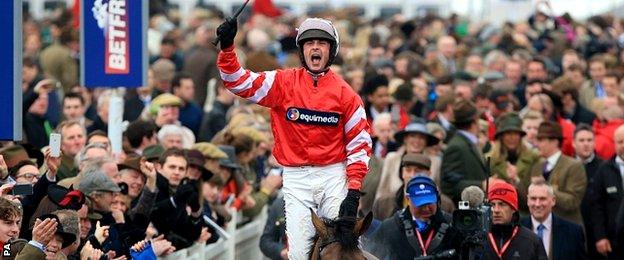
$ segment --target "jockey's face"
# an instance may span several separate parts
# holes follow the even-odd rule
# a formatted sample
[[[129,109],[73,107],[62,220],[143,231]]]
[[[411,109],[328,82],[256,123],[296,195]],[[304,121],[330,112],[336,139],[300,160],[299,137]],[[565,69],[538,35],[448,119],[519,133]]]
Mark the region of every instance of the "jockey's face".
[[[321,39],[313,39],[304,42],[303,47],[303,53],[306,64],[308,68],[312,71],[322,71],[325,67],[328,62],[330,53],[330,49],[331,45],[329,41]]]

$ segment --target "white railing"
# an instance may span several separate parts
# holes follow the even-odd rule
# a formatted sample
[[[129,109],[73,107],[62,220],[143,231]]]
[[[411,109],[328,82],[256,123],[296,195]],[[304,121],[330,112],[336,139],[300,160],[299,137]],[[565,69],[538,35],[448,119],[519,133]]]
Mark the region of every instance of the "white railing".
[[[193,246],[176,252],[162,259],[173,260],[173,259],[196,260],[208,259],[213,260],[222,260],[247,259],[252,260],[257,259],[259,260],[264,258],[259,247],[260,238],[262,234],[267,217],[267,207],[265,206],[261,213],[252,221],[237,229],[236,224],[240,213],[233,210],[229,211],[233,219],[228,224],[225,230],[230,236],[229,240],[222,237],[215,243],[206,246],[197,244]]]

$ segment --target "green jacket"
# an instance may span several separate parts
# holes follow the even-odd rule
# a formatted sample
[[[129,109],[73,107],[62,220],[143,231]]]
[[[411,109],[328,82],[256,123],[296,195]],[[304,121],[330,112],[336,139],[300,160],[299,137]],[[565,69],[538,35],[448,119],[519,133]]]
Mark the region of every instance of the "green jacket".
[[[486,178],[486,167],[476,145],[472,144],[460,131],[452,137],[443,153],[441,168],[441,184],[442,192],[450,197],[455,204],[461,200],[461,192],[465,188],[472,185],[481,187],[483,182]]]
[[[519,201],[520,212],[524,214],[528,214],[528,208],[526,202],[526,193],[524,193],[530,184],[531,176],[531,170],[540,160],[539,155],[532,150],[526,147],[524,147],[523,151],[518,155],[518,159],[515,165],[516,166],[519,183],[515,183],[508,178],[507,171],[507,156],[498,152],[500,148],[500,144],[498,140],[493,146],[491,151],[485,156],[490,158],[490,165],[491,175],[510,183],[514,184],[519,194]]]
[[[580,210],[581,202],[585,194],[587,186],[587,177],[584,166],[581,162],[571,157],[562,154],[556,163],[547,181],[553,188],[556,199],[556,204],[553,209],[553,213],[565,219],[583,226],[583,222]],[[543,176],[543,171],[546,160],[542,160],[533,166],[530,176]]]
[[[74,162],[74,158],[67,156],[63,154],[61,157],[61,166],[60,164],[56,177],[58,182],[59,181],[63,179],[77,176],[79,171]]]

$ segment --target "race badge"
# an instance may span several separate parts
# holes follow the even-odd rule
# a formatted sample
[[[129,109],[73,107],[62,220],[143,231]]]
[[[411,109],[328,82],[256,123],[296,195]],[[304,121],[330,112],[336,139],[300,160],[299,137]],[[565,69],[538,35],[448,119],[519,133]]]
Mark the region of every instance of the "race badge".
[[[616,186],[610,186],[612,187],[608,187],[607,186],[606,191],[608,194],[614,194],[618,192],[616,191],[618,191]]]
[[[91,10],[99,28],[103,31],[105,42],[105,72],[108,74],[128,74],[130,64],[129,45],[130,45],[128,33],[128,14],[126,8],[126,0],[95,0],[92,10]]]
[[[338,126],[340,117],[339,113],[310,110],[301,108],[289,107],[286,112],[286,119],[290,121],[298,123],[315,125],[334,126]]]

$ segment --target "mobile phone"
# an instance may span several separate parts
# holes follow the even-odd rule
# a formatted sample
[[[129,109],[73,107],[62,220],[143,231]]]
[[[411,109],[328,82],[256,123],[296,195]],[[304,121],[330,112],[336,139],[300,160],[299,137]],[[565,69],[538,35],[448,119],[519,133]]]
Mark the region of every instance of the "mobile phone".
[[[51,133],[50,136],[49,140],[50,154],[51,157],[59,157],[60,155],[61,138],[61,134],[55,133]]]
[[[32,184],[17,184],[11,189],[12,195],[32,195],[33,193],[33,188]]]

